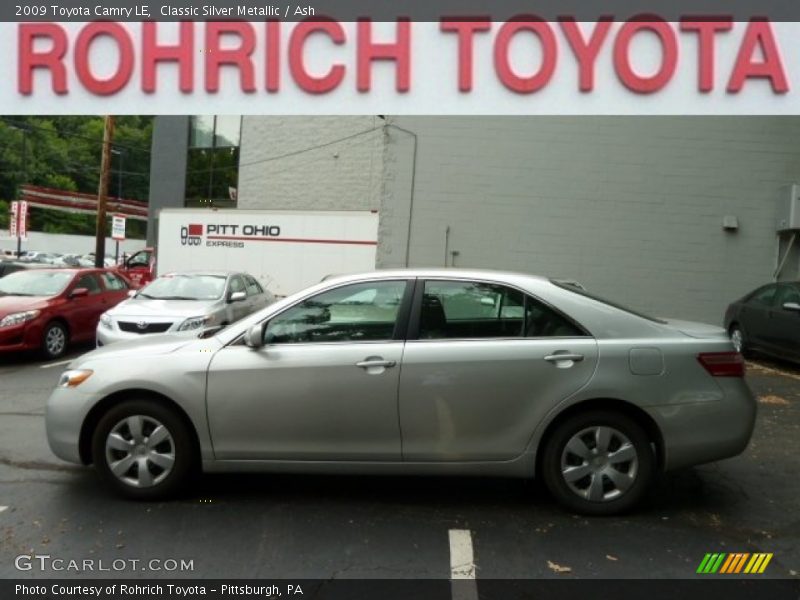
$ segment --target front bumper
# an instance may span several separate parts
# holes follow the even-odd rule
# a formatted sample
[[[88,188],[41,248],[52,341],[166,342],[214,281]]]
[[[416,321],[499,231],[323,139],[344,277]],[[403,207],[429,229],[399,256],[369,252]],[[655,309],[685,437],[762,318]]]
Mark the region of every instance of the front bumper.
[[[69,462],[83,464],[80,453],[79,441],[82,426],[89,411],[97,399],[93,395],[80,392],[79,389],[69,388],[56,388],[50,396],[46,404],[45,420],[48,443],[53,453],[58,457]]]
[[[715,378],[723,393],[723,399],[653,407],[647,410],[659,426],[663,438],[665,471],[721,460],[741,454],[749,444],[754,428],[757,410],[757,400],[743,378]]]
[[[32,321],[15,326],[0,328],[0,353],[28,350],[37,348],[39,346],[31,340],[35,333],[31,328]]]

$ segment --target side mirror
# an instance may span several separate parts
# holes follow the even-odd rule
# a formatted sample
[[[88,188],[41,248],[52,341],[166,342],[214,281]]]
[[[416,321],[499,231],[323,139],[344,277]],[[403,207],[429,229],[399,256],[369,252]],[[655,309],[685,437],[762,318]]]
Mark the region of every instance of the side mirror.
[[[264,346],[264,333],[265,323],[260,323],[250,327],[245,334],[244,339],[246,345],[251,348],[256,349],[260,348]]]
[[[232,303],[244,301],[246,298],[246,292],[240,291],[236,291],[238,292],[233,292],[229,293],[228,298],[228,303]]]
[[[800,303],[794,302],[787,302],[782,305],[782,307],[784,310],[796,312],[800,312]]]
[[[85,297],[89,295],[89,290],[86,288],[76,288],[70,293],[69,298],[74,298]]]

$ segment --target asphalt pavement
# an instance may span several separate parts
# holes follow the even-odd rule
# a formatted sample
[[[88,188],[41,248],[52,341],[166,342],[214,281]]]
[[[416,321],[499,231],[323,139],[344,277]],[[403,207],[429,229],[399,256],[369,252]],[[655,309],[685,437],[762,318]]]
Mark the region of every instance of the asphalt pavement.
[[[205,475],[192,494],[181,500],[161,503],[140,503],[118,499],[101,487],[92,469],[72,466],[55,459],[46,445],[43,415],[45,402],[66,363],[45,362],[26,356],[0,358],[0,578],[81,577],[130,577],[369,578],[450,578],[457,566],[479,578],[693,578],[706,552],[766,552],[774,555],[763,577],[797,577],[800,570],[800,479],[797,475],[800,464],[800,370],[787,365],[760,361],[749,366],[748,382],[759,397],[759,416],[751,447],[740,457],[662,476],[640,511],[623,517],[589,518],[568,514],[555,505],[537,483],[503,479],[260,475]],[[35,565],[28,571],[15,557],[32,554],[65,560],[60,571]],[[81,561],[80,570],[71,570],[69,560]]]

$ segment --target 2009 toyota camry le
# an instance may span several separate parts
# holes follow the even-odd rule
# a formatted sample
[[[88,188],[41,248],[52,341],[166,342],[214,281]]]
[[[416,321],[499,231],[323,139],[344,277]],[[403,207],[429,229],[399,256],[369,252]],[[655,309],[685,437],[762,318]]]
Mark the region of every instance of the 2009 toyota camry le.
[[[125,496],[148,500],[176,494],[197,471],[264,471],[541,477],[554,497],[568,509],[588,514],[612,514],[634,507],[658,472],[731,457],[745,450],[754,426],[756,403],[744,380],[744,364],[722,327],[650,318],[601,299],[575,285],[524,274],[449,269],[381,271],[332,279],[282,300],[224,329],[196,336],[162,335],[94,350],[71,363],[47,403],[47,433],[53,453],[70,462],[95,465],[102,478]]]

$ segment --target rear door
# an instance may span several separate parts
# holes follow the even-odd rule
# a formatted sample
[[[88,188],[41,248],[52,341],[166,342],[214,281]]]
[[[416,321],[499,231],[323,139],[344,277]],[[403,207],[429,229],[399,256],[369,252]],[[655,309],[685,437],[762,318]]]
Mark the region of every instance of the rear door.
[[[104,288],[105,303],[111,308],[128,297],[129,288],[126,282],[120,277],[110,272],[103,272],[99,276]]]
[[[524,451],[536,426],[553,406],[579,389],[590,379],[597,361],[597,342],[577,324],[554,308],[519,290],[499,284],[481,281],[432,279],[418,284],[400,378],[400,420],[403,439],[403,458],[407,461],[499,461],[512,459]]]

